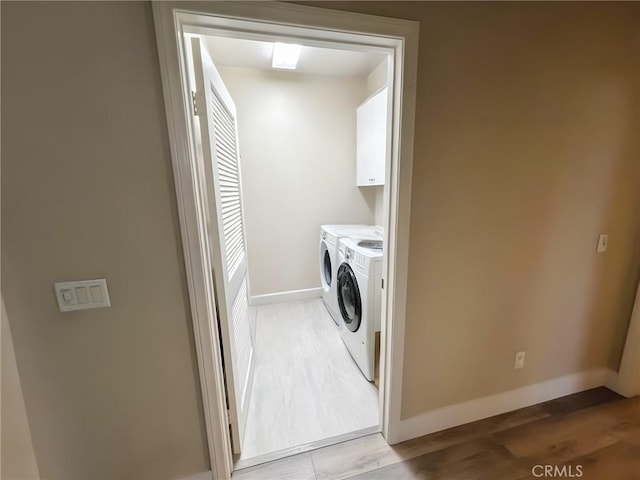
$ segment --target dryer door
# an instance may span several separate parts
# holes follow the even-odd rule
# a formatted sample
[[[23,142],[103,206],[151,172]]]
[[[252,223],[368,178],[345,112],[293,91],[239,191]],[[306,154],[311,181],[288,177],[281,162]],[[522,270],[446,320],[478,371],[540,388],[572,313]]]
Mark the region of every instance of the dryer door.
[[[342,318],[347,329],[352,332],[356,332],[360,328],[362,311],[361,298],[356,276],[349,264],[345,262],[340,265],[337,276],[337,289],[338,303]]]

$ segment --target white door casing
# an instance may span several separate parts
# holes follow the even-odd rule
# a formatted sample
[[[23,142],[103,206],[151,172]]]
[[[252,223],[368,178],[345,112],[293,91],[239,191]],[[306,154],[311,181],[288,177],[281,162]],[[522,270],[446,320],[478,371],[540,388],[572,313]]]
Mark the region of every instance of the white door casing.
[[[184,0],[152,1],[180,224],[203,403],[212,478],[229,478],[233,469],[229,431],[226,421],[225,389],[218,329],[215,323],[216,306],[213,300],[208,240],[205,230],[202,196],[194,139],[198,123],[193,116],[185,34],[212,34],[239,38],[272,39],[303,38],[305,44],[331,48],[338,44],[357,50],[374,48],[394,53],[388,68],[391,100],[388,153],[385,175],[384,203],[386,215],[384,221],[387,243],[384,264],[385,289],[383,296],[383,314],[387,320],[382,327],[380,395],[382,433],[390,444],[400,439],[402,378],[404,354],[404,331],[407,283],[410,208],[419,27],[418,22],[277,2],[231,1],[203,2]]]
[[[627,336],[622,356],[618,375],[613,386],[616,392],[627,397],[631,397],[640,394],[640,283],[637,289],[635,302],[628,328]]]
[[[241,194],[241,182],[236,115],[236,107],[200,38],[191,38],[196,91],[194,95],[194,111],[200,123],[203,162],[205,207],[209,240],[209,254],[213,268],[213,275],[226,379],[230,428],[234,453],[240,453],[245,429],[254,368],[253,347],[249,324],[247,281],[247,258]]]

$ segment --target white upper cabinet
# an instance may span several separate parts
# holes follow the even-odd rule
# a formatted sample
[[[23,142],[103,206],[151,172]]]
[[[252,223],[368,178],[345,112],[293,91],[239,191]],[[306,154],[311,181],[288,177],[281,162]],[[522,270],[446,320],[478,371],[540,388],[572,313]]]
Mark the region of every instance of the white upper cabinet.
[[[384,185],[387,148],[387,87],[384,88],[361,104],[357,109],[357,186]]]

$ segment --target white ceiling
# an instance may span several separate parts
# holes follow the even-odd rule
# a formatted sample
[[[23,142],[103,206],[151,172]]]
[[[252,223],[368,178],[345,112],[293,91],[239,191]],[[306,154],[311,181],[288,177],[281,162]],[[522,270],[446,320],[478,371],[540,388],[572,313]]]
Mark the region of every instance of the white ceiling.
[[[313,74],[343,76],[366,76],[385,59],[386,54],[342,50],[303,46],[296,72]],[[215,64],[221,66],[245,67],[271,70],[272,42],[207,36],[204,40]]]

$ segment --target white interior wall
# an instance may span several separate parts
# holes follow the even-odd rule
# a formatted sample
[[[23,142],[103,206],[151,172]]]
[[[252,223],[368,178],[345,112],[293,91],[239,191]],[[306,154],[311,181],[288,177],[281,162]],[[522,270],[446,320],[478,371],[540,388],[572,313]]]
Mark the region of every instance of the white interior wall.
[[[1,403],[1,449],[0,478],[17,480],[21,479],[30,480],[35,480],[40,478],[32,441],[15,355],[11,333],[5,308],[4,300],[2,298],[1,303]]]
[[[232,67],[219,67],[219,71],[237,106],[243,189],[243,196],[248,247],[250,286],[252,296],[320,287],[318,260],[319,225],[324,224],[358,223],[374,224],[376,193],[369,188],[356,188],[356,108],[367,97],[366,78],[302,74],[294,72]]]
[[[366,79],[366,86],[368,95],[371,95],[379,90],[387,84],[388,69],[388,58],[386,58],[377,65],[375,69],[370,72]]]

